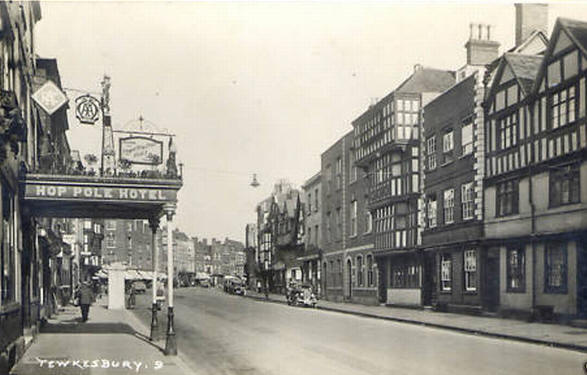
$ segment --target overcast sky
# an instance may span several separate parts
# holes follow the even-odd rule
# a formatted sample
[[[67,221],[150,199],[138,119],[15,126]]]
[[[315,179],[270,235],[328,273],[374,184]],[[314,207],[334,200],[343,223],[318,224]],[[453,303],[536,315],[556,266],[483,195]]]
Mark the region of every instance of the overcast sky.
[[[99,91],[99,82],[105,72],[112,77],[111,110],[115,129],[141,116],[178,135],[178,157],[184,164],[184,186],[179,195],[178,226],[191,236],[244,239],[244,224],[255,221],[254,206],[269,194],[276,179],[285,177],[298,186],[320,169],[320,154],[351,128],[351,122],[365,110],[372,99],[385,96],[410,74],[415,64],[453,70],[464,65],[470,21],[493,24],[493,39],[499,41],[503,51],[514,44],[514,3],[458,3],[338,2],[164,2],[160,1],[72,2],[41,2],[43,18],[37,25],[37,51],[40,56],[57,58],[63,87]],[[82,126],[71,120],[68,135],[72,149],[98,153],[101,140],[99,127]],[[587,20],[587,4],[557,3],[549,6],[549,33],[558,16]],[[261,186],[255,189],[249,186],[253,172],[258,175]]]

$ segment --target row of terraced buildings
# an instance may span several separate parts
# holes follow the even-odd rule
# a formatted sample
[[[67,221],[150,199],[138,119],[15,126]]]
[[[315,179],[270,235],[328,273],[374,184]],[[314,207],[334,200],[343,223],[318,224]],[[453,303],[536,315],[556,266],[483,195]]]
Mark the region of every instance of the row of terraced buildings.
[[[395,89],[371,106],[351,123],[353,128],[321,155],[321,169],[305,183],[290,211],[299,205],[301,213],[292,212],[289,218],[299,217],[299,225],[290,225],[289,252],[295,249],[296,259],[279,257],[281,247],[273,240],[280,226],[278,217],[263,209],[270,204],[281,213],[288,211],[287,204],[274,195],[257,207],[258,223],[247,227],[247,246],[254,252],[258,270],[271,271],[271,264],[280,259],[281,285],[293,277],[312,284],[328,300],[390,305],[430,307],[438,310],[536,317],[545,319],[587,316],[587,139],[586,131],[587,23],[558,18],[549,38],[547,31],[547,4],[516,4],[516,43],[500,56],[498,42],[491,40],[491,28],[484,25],[470,25],[466,64],[452,72],[415,65],[413,73]]]

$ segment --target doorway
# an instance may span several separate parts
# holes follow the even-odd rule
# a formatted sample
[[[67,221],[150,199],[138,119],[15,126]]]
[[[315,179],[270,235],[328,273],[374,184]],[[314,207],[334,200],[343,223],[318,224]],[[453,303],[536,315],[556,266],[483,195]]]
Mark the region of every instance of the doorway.
[[[485,279],[485,296],[484,300],[486,309],[491,312],[497,311],[499,307],[500,281],[500,253],[498,248],[496,249],[491,249],[487,251]]]
[[[437,291],[436,275],[437,277],[436,266],[436,254],[433,252],[426,252],[423,257],[423,261],[422,268],[423,266],[422,285],[422,302],[423,306],[433,306],[436,302],[437,296],[436,289]]]

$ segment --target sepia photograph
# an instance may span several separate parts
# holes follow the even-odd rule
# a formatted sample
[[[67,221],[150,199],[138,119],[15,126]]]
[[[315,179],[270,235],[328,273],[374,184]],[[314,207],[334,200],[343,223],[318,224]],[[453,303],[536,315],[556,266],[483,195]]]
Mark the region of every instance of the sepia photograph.
[[[334,375],[587,374],[587,2],[576,1],[290,0],[0,0],[0,375]]]

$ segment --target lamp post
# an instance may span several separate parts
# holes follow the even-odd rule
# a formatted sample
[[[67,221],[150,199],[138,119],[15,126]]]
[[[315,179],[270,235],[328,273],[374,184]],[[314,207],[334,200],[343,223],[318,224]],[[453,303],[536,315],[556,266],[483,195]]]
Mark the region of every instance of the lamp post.
[[[174,282],[173,275],[174,268],[173,259],[173,218],[176,208],[175,204],[166,204],[164,208],[167,224],[167,266],[168,280],[167,278],[168,286],[168,316],[165,351],[165,355],[177,355],[177,349],[176,336],[174,328],[174,323],[173,286]]]
[[[159,225],[159,218],[154,218],[149,220],[149,226],[152,232],[151,240],[152,258],[153,271],[152,290],[152,315],[150,337],[148,338],[152,341],[159,339],[158,330],[158,320],[157,313],[158,309],[157,302],[157,292],[158,262],[159,254],[156,239],[156,235]]]

